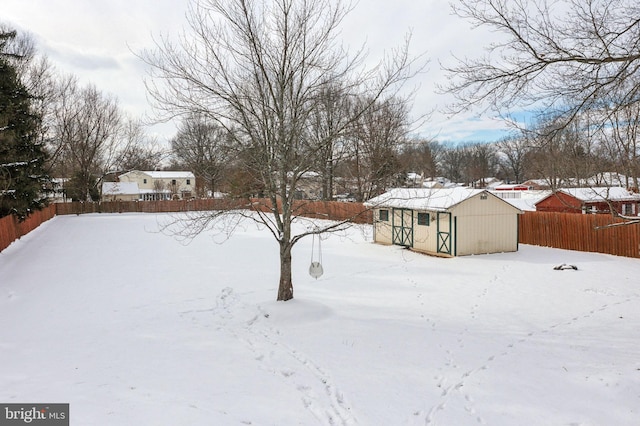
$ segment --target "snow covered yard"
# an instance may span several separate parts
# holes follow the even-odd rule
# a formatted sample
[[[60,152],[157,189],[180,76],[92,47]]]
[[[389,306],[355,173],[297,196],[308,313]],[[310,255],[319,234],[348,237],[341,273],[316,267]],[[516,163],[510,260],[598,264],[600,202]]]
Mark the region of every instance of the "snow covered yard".
[[[322,242],[325,275],[316,281],[307,275],[312,242],[304,240],[294,249],[294,301],[275,302],[278,273],[277,245],[269,233],[248,222],[222,245],[204,233],[186,246],[156,231],[163,216],[136,214],[58,216],[0,253],[0,402],[70,402],[72,425],[300,425],[328,424],[395,425],[636,425],[640,423],[640,260],[527,246],[515,253],[443,259],[370,243],[369,227],[351,229],[348,235],[333,235]],[[553,267],[562,263],[575,264],[580,270],[555,271]]]

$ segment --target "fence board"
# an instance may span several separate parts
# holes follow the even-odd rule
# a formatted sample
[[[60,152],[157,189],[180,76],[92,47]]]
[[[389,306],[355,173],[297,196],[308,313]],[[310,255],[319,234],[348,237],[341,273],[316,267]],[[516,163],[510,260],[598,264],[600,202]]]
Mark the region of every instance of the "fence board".
[[[596,228],[625,222],[621,219],[603,214],[585,214],[546,212],[528,212],[520,216],[519,227],[519,235],[520,243],[581,251],[604,253],[629,257],[640,258],[640,224],[610,227],[601,229]]]
[[[19,222],[13,215],[7,216],[0,218],[0,252],[10,245],[11,243],[20,238],[39,226],[42,223],[54,217],[56,210],[55,205],[50,205],[41,210],[36,211],[29,215],[23,222]]]

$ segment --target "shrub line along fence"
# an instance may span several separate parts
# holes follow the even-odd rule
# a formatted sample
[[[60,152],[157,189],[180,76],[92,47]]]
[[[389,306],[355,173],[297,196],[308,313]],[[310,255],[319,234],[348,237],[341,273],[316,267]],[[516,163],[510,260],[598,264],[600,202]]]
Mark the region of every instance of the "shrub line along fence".
[[[623,222],[605,214],[586,214],[543,212],[527,212],[519,217],[519,243],[581,251],[605,253],[627,257],[640,258],[640,224],[625,226],[618,226],[601,229],[595,228]],[[52,204],[41,211],[35,212],[21,223],[11,215],[0,219],[0,252],[14,241],[56,215],[63,215],[93,213],[121,213],[128,212],[157,213],[237,209],[241,208],[267,211],[270,204],[267,200],[261,199],[241,200],[199,199],[187,200],[136,202],[69,203]],[[352,220],[358,223],[372,223],[372,212],[359,203],[351,203],[316,201],[301,201],[294,204],[296,215],[333,220]]]

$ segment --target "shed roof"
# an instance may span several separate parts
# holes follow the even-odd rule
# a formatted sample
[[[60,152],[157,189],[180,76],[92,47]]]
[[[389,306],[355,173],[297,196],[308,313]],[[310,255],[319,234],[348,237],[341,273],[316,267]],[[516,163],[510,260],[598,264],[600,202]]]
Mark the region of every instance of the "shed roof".
[[[392,189],[382,195],[372,198],[364,204],[369,207],[405,208],[404,209],[445,211],[467,199],[483,192],[490,193],[481,189],[475,189],[456,187],[454,188],[433,189],[427,188],[398,188]]]

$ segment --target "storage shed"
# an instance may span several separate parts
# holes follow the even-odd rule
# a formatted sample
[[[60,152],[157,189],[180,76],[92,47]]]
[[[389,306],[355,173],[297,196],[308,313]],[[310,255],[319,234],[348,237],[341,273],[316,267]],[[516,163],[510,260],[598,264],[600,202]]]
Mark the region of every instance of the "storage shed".
[[[485,190],[456,187],[445,189],[411,189],[403,188],[393,189],[368,201],[365,205],[374,209],[374,240],[379,243],[399,245],[430,254],[449,257],[467,255],[518,251],[518,216],[522,211],[500,198]]]

